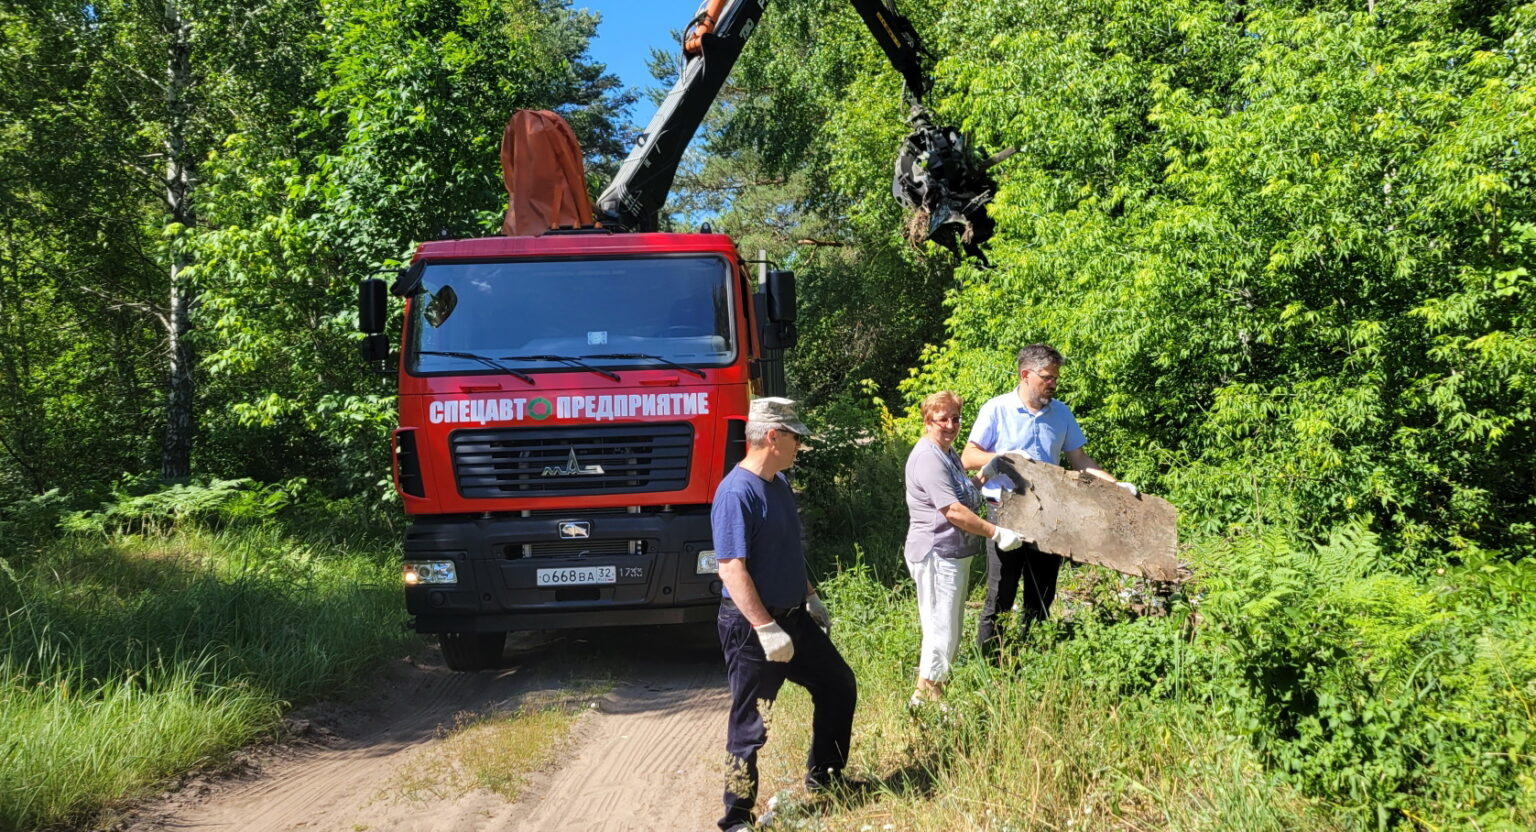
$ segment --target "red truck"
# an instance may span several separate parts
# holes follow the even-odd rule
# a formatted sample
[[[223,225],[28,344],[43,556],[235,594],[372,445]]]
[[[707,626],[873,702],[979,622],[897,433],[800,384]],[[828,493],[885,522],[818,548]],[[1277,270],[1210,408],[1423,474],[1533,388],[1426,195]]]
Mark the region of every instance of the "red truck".
[[[763,0],[707,0],[687,30],[688,60],[679,80],[596,207],[597,223],[538,234],[422,243],[392,290],[407,301],[398,365],[399,427],[394,433],[393,466],[397,490],[412,521],[404,545],[405,604],[417,632],[437,633],[447,662],[454,670],[476,670],[498,663],[507,631],[711,620],[721,597],[709,527],[709,502],[720,480],[745,454],[744,423],[751,396],[783,394],[782,350],[795,342],[795,279],[789,271],[766,270],[761,285],[728,236],[714,233],[656,233],[656,218],[685,149],[764,9]],[[983,208],[991,193],[985,167],[954,130],[919,121],[898,168],[896,193],[930,217],[931,235],[947,243],[978,244],[991,229]],[[908,23],[880,0],[852,0],[918,100],[926,89],[921,43]],[[387,360],[385,284],[373,278],[361,286],[360,317],[366,360]]]

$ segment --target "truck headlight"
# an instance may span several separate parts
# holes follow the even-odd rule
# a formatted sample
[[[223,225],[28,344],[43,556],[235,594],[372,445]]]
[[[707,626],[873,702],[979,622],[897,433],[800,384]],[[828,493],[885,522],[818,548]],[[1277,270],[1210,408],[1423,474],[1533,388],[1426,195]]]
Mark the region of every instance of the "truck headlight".
[[[718,574],[719,571],[716,551],[712,549],[706,549],[698,552],[696,566],[696,574]]]
[[[456,564],[452,561],[409,561],[404,563],[403,568],[404,583],[408,586],[423,584],[452,584],[457,583]]]

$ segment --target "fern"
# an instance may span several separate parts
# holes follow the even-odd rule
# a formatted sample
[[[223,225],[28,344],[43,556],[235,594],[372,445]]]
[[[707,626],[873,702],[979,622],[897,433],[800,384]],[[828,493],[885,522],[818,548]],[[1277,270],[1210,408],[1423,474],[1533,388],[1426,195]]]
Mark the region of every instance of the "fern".
[[[67,531],[105,533],[124,531],[167,530],[184,521],[209,517],[238,498],[254,485],[249,478],[226,480],[214,479],[204,483],[178,483],[143,495],[130,495],[119,492],[115,501],[105,504],[98,510],[66,513],[60,523]]]

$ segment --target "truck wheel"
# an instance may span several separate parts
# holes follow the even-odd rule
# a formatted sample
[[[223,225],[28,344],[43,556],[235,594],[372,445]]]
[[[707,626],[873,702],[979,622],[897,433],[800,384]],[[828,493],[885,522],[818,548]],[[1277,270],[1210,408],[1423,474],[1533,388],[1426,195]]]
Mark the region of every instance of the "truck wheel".
[[[493,633],[439,633],[440,647],[447,665],[451,670],[463,672],[473,672],[497,666],[500,662],[506,638],[506,632]]]

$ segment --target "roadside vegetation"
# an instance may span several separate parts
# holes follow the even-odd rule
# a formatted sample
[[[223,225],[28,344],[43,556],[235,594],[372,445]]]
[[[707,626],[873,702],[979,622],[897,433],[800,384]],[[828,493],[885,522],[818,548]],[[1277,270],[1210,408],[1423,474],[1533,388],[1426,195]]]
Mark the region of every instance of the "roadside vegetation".
[[[286,707],[343,694],[419,643],[403,629],[399,587],[400,514],[388,482],[392,387],[355,357],[356,280],[398,260],[420,239],[495,233],[504,201],[495,152],[504,122],[516,108],[558,109],[572,122],[596,169],[622,155],[618,118],[633,95],[585,56],[597,19],[558,0],[377,0],[136,3],[44,1],[0,7],[0,476],[0,830],[72,826],[187,770],[218,763],[243,743],[277,734]]]
[[[295,705],[345,693],[374,677],[385,662],[409,652],[417,642],[401,626],[395,542],[350,530],[344,503],[326,504],[321,515],[305,517],[292,492],[233,481],[124,494],[98,511],[58,513],[43,499],[5,514],[8,547],[0,562],[0,822],[0,829],[19,830],[84,823],[113,802],[134,797],[182,772],[216,765],[235,749],[254,740],[280,737],[282,712]],[[28,539],[23,528],[45,529],[59,523],[72,531]]]
[[[873,448],[836,494],[811,497],[824,518],[857,518],[858,539],[837,539],[838,521],[816,539],[836,640],[861,682],[852,773],[875,785],[867,794],[840,801],[808,800],[798,785],[809,723],[810,699],[793,687],[776,707],[764,792],[782,791],[775,828],[819,830],[1000,830],[1051,829],[1366,830],[1383,828],[1517,830],[1536,826],[1536,564],[1486,556],[1417,576],[1390,567],[1379,538],[1362,528],[1346,528],[1321,543],[1270,533],[1194,539],[1186,551],[1196,577],[1178,588],[1156,587],[1093,566],[1066,569],[1055,621],[1015,639],[1010,660],[994,669],[966,649],[945,708],[907,709],[920,641],[915,600],[899,553],[906,522],[898,493],[875,487],[900,463],[902,447]],[[982,592],[977,588],[967,620],[969,646]]]
[[[810,0],[775,7],[734,79],[742,92],[709,135],[696,191],[749,250],[807,238],[824,244],[795,250],[807,320],[789,372],[815,411],[818,440],[798,472],[843,644],[861,673],[861,771],[886,787],[860,806],[782,814],[811,828],[1166,828],[1527,829],[1536,823],[1536,478],[1536,284],[1536,169],[1535,4],[1523,2],[1208,2],[1204,0],[1091,0],[903,5],[939,60],[933,106],[985,149],[1020,148],[1000,167],[989,268],[910,248],[887,196],[888,156],[904,130],[899,84],[842,2]],[[1059,395],[1079,414],[1094,454],[1111,472],[1175,503],[1194,578],[1154,616],[1136,611],[1148,600],[1097,570],[1077,570],[1062,622],[1028,635],[1017,667],[989,673],[971,661],[958,675],[951,719],[909,724],[903,710],[918,642],[900,558],[902,457],[920,432],[911,410],[920,397],[946,387],[964,396],[967,423],[984,400],[1013,387],[1012,354],[1028,342],[1050,342],[1068,356]],[[922,772],[911,787],[897,785],[908,765]],[[785,733],[803,721],[780,714]]]
[[[906,707],[917,648],[915,602],[908,591],[888,590],[857,569],[824,584],[836,618],[834,637],[859,675],[860,692],[851,775],[871,783],[869,790],[842,799],[810,798],[797,786],[811,703],[803,691],[791,690],[778,704],[763,782],[781,791],[773,828],[808,830],[1064,830],[1271,830],[1363,828],[1324,803],[1309,799],[1278,772],[1267,769],[1260,754],[1226,714],[1215,713],[1209,700],[1176,689],[1205,678],[1176,628],[1163,623],[1129,625],[1117,634],[1100,625],[1062,624],[1033,633],[1001,668],[990,668],[968,654],[953,676],[944,709],[928,704],[914,711]],[[1165,678],[1162,691],[1126,691],[1125,666],[1110,650],[1167,667],[1182,664],[1183,679]],[[884,635],[867,640],[854,622],[867,617],[872,600],[886,621]]]

